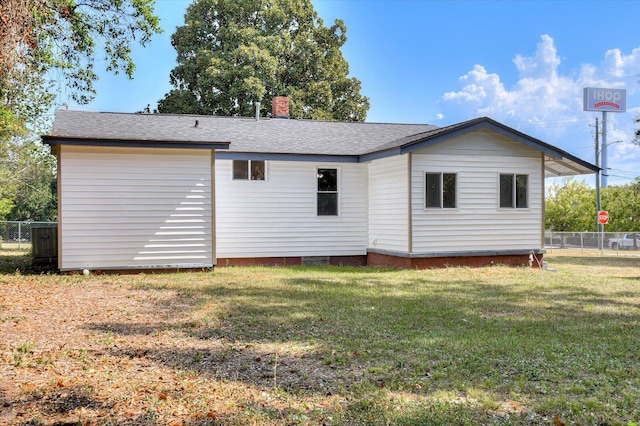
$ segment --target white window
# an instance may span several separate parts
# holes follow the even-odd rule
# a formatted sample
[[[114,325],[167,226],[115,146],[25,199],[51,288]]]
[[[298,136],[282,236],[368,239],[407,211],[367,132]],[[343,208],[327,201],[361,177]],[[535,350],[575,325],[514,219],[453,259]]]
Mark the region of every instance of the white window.
[[[500,208],[528,208],[528,175],[518,174],[500,174]]]
[[[317,216],[338,216],[338,170],[334,168],[317,168]]]
[[[427,172],[425,180],[426,185],[425,198],[425,208],[456,208],[457,204],[456,195],[457,197],[457,175],[454,173],[435,173]]]
[[[233,160],[233,180],[265,180],[265,160]]]

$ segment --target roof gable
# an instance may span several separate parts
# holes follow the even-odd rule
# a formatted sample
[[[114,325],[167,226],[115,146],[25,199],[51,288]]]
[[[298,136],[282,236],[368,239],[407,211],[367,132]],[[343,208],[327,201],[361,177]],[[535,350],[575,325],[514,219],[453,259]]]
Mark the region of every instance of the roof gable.
[[[406,137],[401,139],[389,142],[386,146],[381,146],[379,150],[367,154],[361,157],[365,161],[392,155],[399,155],[408,153],[451,140],[460,136],[473,132],[485,129],[495,132],[510,139],[534,149],[544,154],[546,159],[545,164],[545,169],[547,177],[594,173],[598,171],[598,167],[574,156],[563,150],[507,126],[487,117],[482,117]]]
[[[549,155],[556,156],[561,150],[530,136],[513,129],[487,117],[482,117],[460,123],[409,136],[395,141],[390,142],[385,146],[380,147],[379,152],[388,149],[400,148],[402,153],[407,153],[433,145],[444,142],[468,133],[483,129],[488,129]]]

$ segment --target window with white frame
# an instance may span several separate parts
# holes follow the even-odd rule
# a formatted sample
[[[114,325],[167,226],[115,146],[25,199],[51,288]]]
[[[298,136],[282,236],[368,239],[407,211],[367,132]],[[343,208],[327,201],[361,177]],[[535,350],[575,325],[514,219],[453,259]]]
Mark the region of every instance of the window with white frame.
[[[317,168],[317,216],[338,216],[338,170],[334,168]]]
[[[500,208],[528,208],[528,175],[520,174],[500,174]]]
[[[233,160],[233,180],[265,180],[265,160]]]
[[[426,185],[425,200],[425,208],[457,208],[457,175],[454,173],[435,173],[427,172],[425,180]]]

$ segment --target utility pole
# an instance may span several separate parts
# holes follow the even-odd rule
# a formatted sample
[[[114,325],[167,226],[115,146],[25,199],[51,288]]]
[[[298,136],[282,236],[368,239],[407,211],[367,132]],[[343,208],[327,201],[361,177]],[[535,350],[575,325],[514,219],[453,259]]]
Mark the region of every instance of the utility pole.
[[[600,155],[599,138],[599,124],[598,119],[596,116],[595,133],[595,165],[599,168],[595,176],[596,198],[596,218],[598,230],[598,247],[601,252],[603,249],[603,235],[604,225],[600,223],[597,218],[598,214],[601,210],[600,178],[600,163],[599,159]]]

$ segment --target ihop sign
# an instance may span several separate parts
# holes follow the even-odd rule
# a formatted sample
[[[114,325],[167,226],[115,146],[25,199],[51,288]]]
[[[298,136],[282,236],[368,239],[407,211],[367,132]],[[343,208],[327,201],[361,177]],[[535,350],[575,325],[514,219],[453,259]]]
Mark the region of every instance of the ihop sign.
[[[584,111],[601,111],[622,112],[626,112],[626,89],[616,89],[594,88],[584,88]]]

